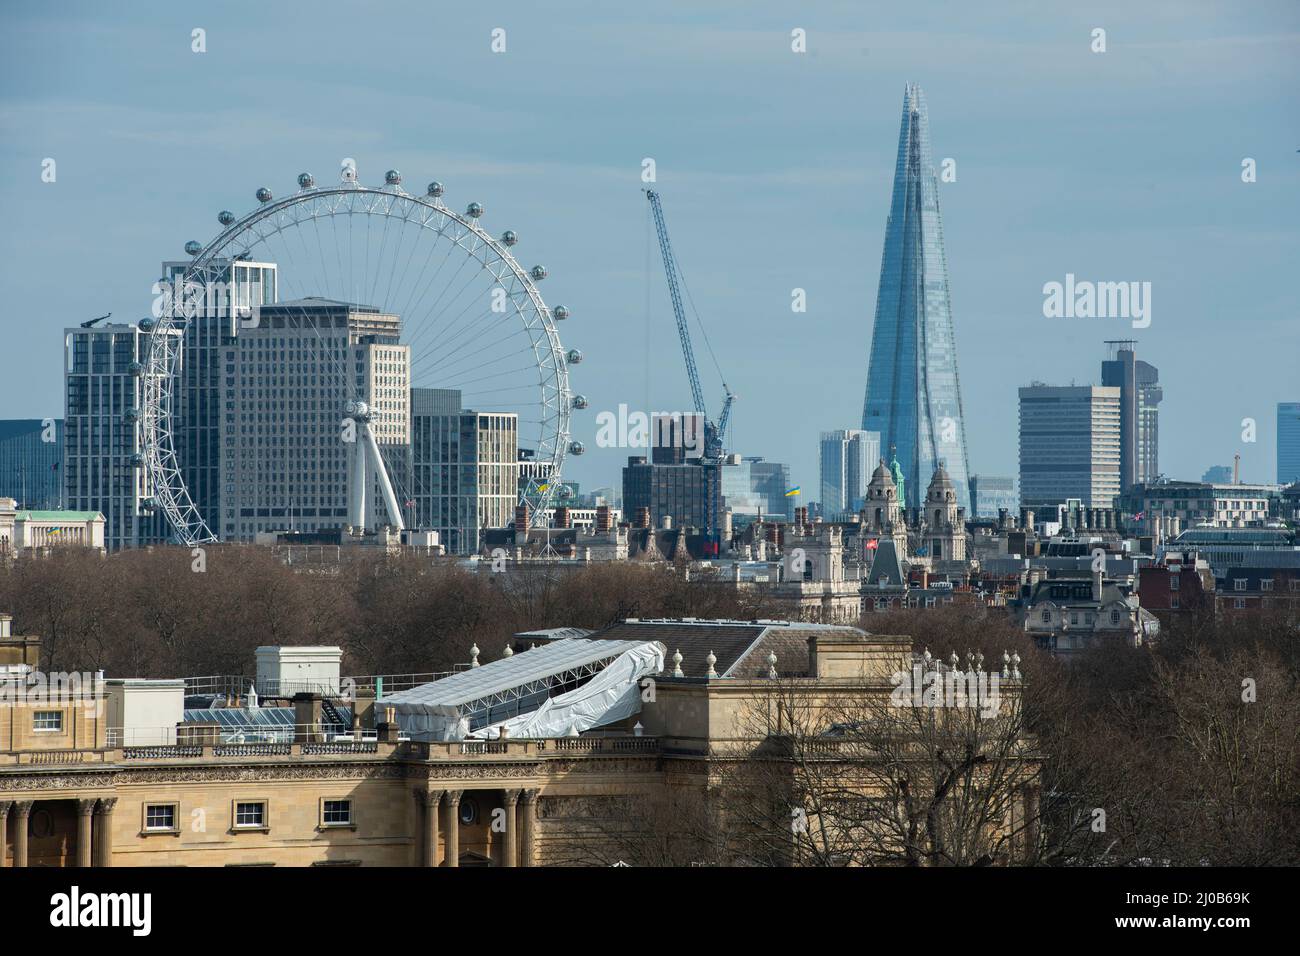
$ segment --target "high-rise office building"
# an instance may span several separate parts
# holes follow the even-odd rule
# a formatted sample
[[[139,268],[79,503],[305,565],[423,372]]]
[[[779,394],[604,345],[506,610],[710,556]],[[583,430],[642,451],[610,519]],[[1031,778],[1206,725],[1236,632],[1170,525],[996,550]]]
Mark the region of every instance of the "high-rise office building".
[[[760,457],[748,457],[744,460],[750,464],[751,486],[764,502],[764,515],[771,515],[774,519],[789,521],[793,516],[793,509],[797,499],[787,493],[792,490],[790,469],[787,464],[765,460]]]
[[[919,506],[934,470],[942,461],[954,484],[961,505],[969,512],[968,461],[952,314],[952,305],[938,196],[938,181],[933,169],[925,98],[918,86],[906,86],[890,214],[887,223],[876,306],[862,428],[879,434],[883,448],[894,448],[905,475],[906,506]]]
[[[788,519],[793,498],[785,496],[790,489],[788,465],[766,461],[760,457],[744,457],[732,454],[724,457],[721,467],[721,490],[724,510],[731,510],[734,519],[755,519],[760,516],[775,520]]]
[[[1120,482],[1123,490],[1135,484],[1154,481],[1159,475],[1158,452],[1158,407],[1163,395],[1157,369],[1148,363],[1136,359],[1133,340],[1113,340],[1107,342],[1110,357],[1102,363],[1102,386],[1120,388],[1121,426],[1121,451]]]
[[[1078,498],[1085,507],[1110,508],[1120,491],[1121,421],[1120,388],[1099,386],[1048,386],[1037,384],[1019,388],[1020,418],[1019,424],[1020,498],[1022,506],[1042,510]]]
[[[1232,481],[1233,473],[1232,467],[1228,465],[1215,465],[1207,469],[1201,477],[1201,482],[1209,484],[1227,484]]]
[[[462,408],[459,389],[415,388],[411,390],[412,435],[411,456],[412,523],[421,529],[437,531],[449,554],[477,553],[482,528],[505,528],[515,516],[515,506],[519,499],[520,463],[517,413],[479,412]]]
[[[208,282],[183,289],[186,270],[194,267],[191,261],[164,261],[159,287],[162,307],[172,306],[180,316],[172,324],[183,331],[182,356],[174,397],[173,436],[176,457],[189,496],[212,532],[224,538],[220,490],[221,451],[220,432],[223,415],[222,392],[227,376],[222,368],[224,352],[242,328],[251,324],[255,310],[278,301],[278,277],[275,263],[221,260],[213,264]]]
[[[823,514],[828,518],[847,512],[856,512],[862,508],[870,478],[881,456],[880,434],[856,429],[842,429],[822,432],[819,444],[819,465],[820,477],[819,498]]]
[[[970,495],[973,511],[972,517],[981,518],[997,518],[1001,509],[1006,509],[1010,515],[1017,515],[1020,504],[1020,497],[1016,478],[1005,476],[973,475],[970,479]]]
[[[688,527],[703,531],[711,526],[720,527],[723,513],[722,494],[722,464],[704,459],[704,437],[703,416],[695,413],[680,415],[658,414],[651,415],[650,456],[632,456],[623,470],[623,496],[624,514],[634,518],[644,508],[648,508],[651,522],[658,526],[666,517],[677,527]]]
[[[14,419],[0,421],[0,498],[13,498],[20,509],[52,510],[60,508],[64,499],[64,483],[61,469],[64,429],[64,419]]]
[[[151,481],[144,454],[145,438],[141,422],[149,334],[132,325],[115,324],[65,329],[65,418],[62,467],[66,493],[66,509],[104,514],[104,544],[109,551],[163,542],[172,536],[161,509],[154,506]]]
[[[343,411],[347,399],[356,398],[368,403],[373,416],[371,424],[395,487],[403,488],[409,440],[410,349],[399,343],[400,319],[372,307],[314,298],[262,306],[256,327],[244,327],[224,347],[220,421],[221,538],[250,541],[257,533],[290,530],[309,532],[342,529],[348,522],[349,457],[362,452],[362,442],[344,440]],[[366,494],[369,528],[390,523],[377,483]]]
[[[1277,479],[1279,484],[1287,485],[1300,481],[1300,403],[1277,403],[1277,428],[1276,435]]]

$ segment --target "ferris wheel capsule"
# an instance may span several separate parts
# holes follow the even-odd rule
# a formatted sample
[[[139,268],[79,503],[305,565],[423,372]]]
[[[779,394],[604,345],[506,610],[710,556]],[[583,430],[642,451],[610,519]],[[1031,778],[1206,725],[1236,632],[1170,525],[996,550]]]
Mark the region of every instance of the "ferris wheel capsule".
[[[569,452],[575,456],[579,456],[585,453],[585,447],[581,441],[574,441],[569,444]]]
[[[540,281],[546,278],[548,274],[547,269],[541,265],[535,265],[529,272],[534,281]]]
[[[557,305],[552,310],[552,315],[555,320],[560,321],[565,320],[569,317],[570,313],[569,309],[565,306],[561,305]]]
[[[588,407],[589,403],[587,399],[584,395],[579,394],[574,396],[572,404],[575,409],[585,409]]]
[[[508,247],[512,247],[518,243],[518,235],[512,230],[507,230],[501,234],[501,242]]]
[[[298,175],[297,180],[298,183],[301,188],[306,189],[314,187],[315,183],[314,178],[311,173],[303,172]]]
[[[402,178],[400,172],[394,169],[389,169],[385,175],[385,181],[387,185],[394,186],[400,185]]]
[[[445,193],[445,187],[441,182],[433,181],[428,184],[427,191],[427,195],[434,198],[442,197]]]
[[[197,256],[202,250],[202,244],[195,240],[191,240],[185,243],[184,250],[189,256]]]
[[[219,213],[218,218],[219,223],[224,226],[230,226],[235,220],[235,215],[231,212],[227,210],[224,210]]]
[[[575,348],[569,350],[566,357],[569,364],[579,364],[583,361],[583,356],[580,350]]]
[[[147,316],[140,319],[136,324],[138,329],[143,332],[150,332],[156,325],[155,320],[151,317]]]
[[[469,217],[477,219],[481,217],[485,211],[483,205],[477,202],[471,202],[468,206],[466,212]]]
[[[266,187],[260,187],[255,194],[257,200],[262,203],[266,203],[271,201],[273,197],[271,190]]]

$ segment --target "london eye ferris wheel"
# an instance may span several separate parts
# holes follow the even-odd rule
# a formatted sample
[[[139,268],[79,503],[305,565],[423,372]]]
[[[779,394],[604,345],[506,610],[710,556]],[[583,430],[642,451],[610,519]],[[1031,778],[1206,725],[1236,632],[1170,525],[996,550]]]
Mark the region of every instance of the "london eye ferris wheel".
[[[153,507],[164,513],[178,541],[189,546],[217,539],[218,516],[203,513],[189,487],[183,455],[178,455],[183,335],[194,305],[239,262],[276,263],[277,309],[300,312],[298,327],[311,329],[321,302],[355,304],[400,321],[400,342],[409,351],[409,387],[458,391],[467,410],[517,414],[518,445],[534,451],[533,477],[519,485],[519,494],[535,523],[562,491],[560,480],[565,457],[585,450],[569,433],[572,410],[587,407],[586,399],[570,390],[569,369],[583,359],[579,350],[563,348],[556,326],[570,314],[562,304],[548,308],[538,287],[548,275],[544,265],[523,266],[515,257],[521,238],[509,228],[494,237],[484,229],[485,206],[473,200],[458,212],[447,204],[444,184],[431,181],[420,196],[405,191],[399,172],[389,169],[381,187],[360,184],[354,162],[345,160],[337,183],[319,184],[309,172],[297,176],[297,190],[278,200],[266,186],[256,191],[257,206],[241,217],[224,210],[217,216],[221,229],[211,241],[185,243],[190,260],[171,280],[171,301],[144,324],[150,332],[141,416]],[[356,443],[348,465],[349,521],[360,520],[358,495],[374,475],[391,525],[403,527],[402,500],[411,492],[379,452],[364,392],[334,352],[321,348],[323,372],[337,387],[337,417]],[[238,324],[243,325],[254,310],[244,307]]]

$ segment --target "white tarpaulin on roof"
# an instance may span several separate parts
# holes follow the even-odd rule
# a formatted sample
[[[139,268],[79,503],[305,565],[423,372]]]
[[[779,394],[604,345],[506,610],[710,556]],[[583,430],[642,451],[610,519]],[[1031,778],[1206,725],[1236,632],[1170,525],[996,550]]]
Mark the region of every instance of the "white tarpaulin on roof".
[[[593,728],[610,724],[639,713],[642,701],[640,682],[643,677],[661,673],[665,662],[665,647],[657,642],[646,642],[623,653],[583,686],[543,702],[536,710],[481,728],[469,735],[474,738],[496,739],[504,726],[509,738],[537,739],[576,735]]]
[[[414,740],[464,740],[475,726],[482,730],[518,719],[529,718],[542,707],[553,708],[556,701],[567,701],[588,693],[589,686],[608,689],[622,681],[636,682],[644,674],[663,669],[664,647],[656,642],[567,639],[544,645],[383,698],[377,708],[393,707],[400,729]],[[618,681],[604,673],[632,652],[638,652],[633,666],[620,666]],[[597,726],[597,712],[584,713],[582,704],[572,714],[590,726]],[[586,684],[552,698],[553,693],[582,679]],[[600,708],[600,701],[594,696],[586,708]],[[656,659],[658,664],[654,671],[641,670]],[[612,707],[617,693],[605,703]]]

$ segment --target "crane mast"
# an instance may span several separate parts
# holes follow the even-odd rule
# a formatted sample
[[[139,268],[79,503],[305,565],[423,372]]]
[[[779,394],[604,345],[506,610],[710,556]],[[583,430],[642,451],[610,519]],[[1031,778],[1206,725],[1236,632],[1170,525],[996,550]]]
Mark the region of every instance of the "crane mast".
[[[704,422],[704,467],[710,471],[715,485],[706,494],[706,535],[716,550],[718,526],[716,510],[720,496],[721,464],[724,438],[735,396],[724,381],[725,400],[718,424],[709,419],[679,281],[680,272],[671,245],[658,192],[647,188],[645,192],[651,208],[667,281],[673,311],[677,326],[695,411]]]
[[[680,272],[671,245],[659,195],[655,190],[646,189],[645,193],[650,204],[667,280],[670,298],[677,326],[695,410],[704,420],[705,434],[705,457],[712,459],[720,458],[723,450],[723,440],[735,396],[724,381],[725,400],[721,417],[716,425],[708,418],[704,396],[679,282]]]

